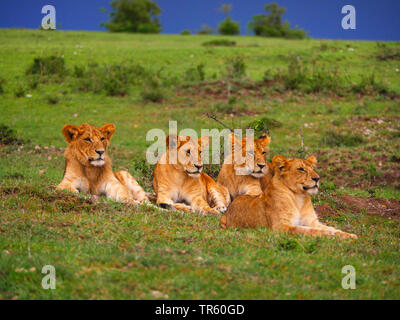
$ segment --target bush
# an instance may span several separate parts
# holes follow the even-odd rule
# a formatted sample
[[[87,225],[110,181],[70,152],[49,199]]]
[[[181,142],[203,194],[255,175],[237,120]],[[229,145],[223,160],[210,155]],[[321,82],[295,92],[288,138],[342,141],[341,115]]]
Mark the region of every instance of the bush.
[[[237,45],[235,41],[231,41],[226,39],[215,39],[217,40],[213,40],[202,43],[203,46],[227,46],[229,47]]]
[[[282,127],[282,123],[274,119],[266,117],[261,117],[263,118],[257,119],[247,124],[246,129],[252,129],[255,131],[255,135],[259,135],[263,133],[269,133],[271,128],[278,128]]]
[[[21,139],[17,138],[15,133],[13,129],[8,126],[4,124],[0,124],[0,144],[5,145],[10,145],[15,144],[20,145],[24,143],[25,142]]]
[[[21,98],[19,97],[24,97],[26,93],[26,87],[22,84],[18,84],[16,89],[14,93],[16,97]]]
[[[51,76],[56,75],[62,77],[66,75],[65,63],[64,58],[55,56],[50,56],[48,57],[42,57],[34,58],[34,60],[30,67],[27,69],[26,74],[44,76]]]
[[[223,35],[236,35],[240,33],[240,25],[236,22],[232,21],[229,17],[218,25],[218,32]]]
[[[199,81],[203,81],[205,78],[205,73],[204,68],[205,66],[202,62],[195,67],[192,67],[187,70],[185,74],[185,80],[190,82]]]
[[[226,62],[226,66],[228,77],[234,79],[238,79],[244,76],[246,71],[247,66],[246,65],[243,58],[239,56],[237,56],[230,59]]]
[[[184,30],[179,34],[184,35],[191,35],[191,34],[190,30]]]
[[[198,30],[197,33],[199,35],[210,35],[215,33],[213,32],[215,32],[213,28],[207,25],[204,25],[203,24],[202,29]]]
[[[122,96],[127,94],[130,85],[137,84],[148,76],[148,72],[141,66],[136,64],[119,64],[98,66],[97,64],[91,64],[87,69],[83,67],[75,66],[74,75],[79,78],[78,85],[78,89],[83,91],[104,92],[108,95],[113,96],[120,95]]]

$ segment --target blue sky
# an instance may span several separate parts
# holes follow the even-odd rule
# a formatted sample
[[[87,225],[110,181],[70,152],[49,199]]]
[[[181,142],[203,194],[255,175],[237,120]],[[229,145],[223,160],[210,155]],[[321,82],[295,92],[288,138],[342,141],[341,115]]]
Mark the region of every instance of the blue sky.
[[[274,0],[287,9],[287,13],[283,16],[294,26],[298,26],[308,31],[310,36],[315,38],[338,39],[390,40],[400,41],[400,0]],[[0,0],[0,28],[19,27],[38,29],[42,19],[41,8],[47,4],[55,5],[56,11],[57,25],[61,25],[60,30],[82,30],[101,31],[100,23],[107,20],[107,14],[100,11],[101,7],[109,9],[110,0]],[[232,18],[240,23],[242,34],[246,34],[246,27],[252,16],[263,13],[264,5],[273,1],[255,0],[159,0],[157,1],[162,10],[161,18],[163,33],[179,33],[186,28],[194,32],[199,29],[203,24],[207,24],[215,28],[224,17],[222,13],[217,10],[222,3],[233,4]],[[343,30],[341,26],[341,8],[348,3],[356,8],[356,30]]]

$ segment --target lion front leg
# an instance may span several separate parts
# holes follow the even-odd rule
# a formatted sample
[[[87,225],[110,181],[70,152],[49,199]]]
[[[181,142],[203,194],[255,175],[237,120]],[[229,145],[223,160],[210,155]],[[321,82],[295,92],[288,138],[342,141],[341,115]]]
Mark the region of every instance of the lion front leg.
[[[131,195],[133,199],[138,201],[141,202],[149,202],[149,200],[144,190],[143,189],[132,176],[129,172],[125,171],[119,171],[114,173],[117,179],[127,188]]]
[[[215,209],[219,211],[220,212],[225,212],[230,202],[230,195],[228,189],[225,187],[216,183],[207,186],[207,193],[209,201],[208,201],[210,205],[213,204]]]
[[[120,181],[113,177],[114,178],[107,182],[104,188],[104,193],[108,199],[114,200],[114,201],[126,203],[136,204],[140,203],[138,201],[132,198],[130,192],[127,187],[124,186]]]
[[[333,233],[340,238],[344,239],[349,238],[357,239],[357,236],[354,234],[348,233],[335,228],[324,224],[319,221],[317,216],[314,211],[313,213],[309,214],[307,218],[308,219],[304,219],[305,225],[311,227],[311,228],[322,229]]]
[[[215,208],[211,208],[205,199],[204,199],[199,195],[200,196],[195,196],[191,197],[190,201],[191,207],[192,207],[194,211],[198,212],[204,215],[204,214],[209,213],[218,215],[221,213]]]

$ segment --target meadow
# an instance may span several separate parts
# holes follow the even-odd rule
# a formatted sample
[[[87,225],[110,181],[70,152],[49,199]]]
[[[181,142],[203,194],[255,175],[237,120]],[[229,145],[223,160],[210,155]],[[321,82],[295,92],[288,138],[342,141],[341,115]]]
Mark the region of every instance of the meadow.
[[[243,36],[238,37],[124,34],[3,29],[0,33],[0,299],[398,299],[400,295],[399,275],[400,253],[400,46],[398,42],[379,42],[316,40],[288,40]],[[244,230],[238,229],[222,230],[219,226],[219,217],[160,210],[146,206],[136,207],[83,195],[56,192],[55,187],[62,179],[64,168],[63,150],[67,146],[60,130],[65,123],[79,124],[86,122],[99,126],[111,122],[117,126],[110,149],[114,170],[127,169],[147,191],[152,192],[152,166],[145,161],[145,150],[154,142],[145,140],[149,129],[158,128],[167,131],[169,119],[177,121],[179,130],[190,127],[200,133],[200,129],[224,128],[206,115],[211,114],[230,127],[269,132],[272,139],[269,159],[276,154],[300,157],[315,155],[319,162],[317,171],[322,177],[321,193],[312,199],[321,220],[327,224],[358,235],[358,240],[314,238],[274,233],[266,229]],[[43,265],[54,265],[58,281],[55,290],[44,290],[41,285]],[[356,271],[356,290],[346,290],[341,287],[344,265],[353,265]],[[216,179],[220,166],[210,164],[205,170]]]

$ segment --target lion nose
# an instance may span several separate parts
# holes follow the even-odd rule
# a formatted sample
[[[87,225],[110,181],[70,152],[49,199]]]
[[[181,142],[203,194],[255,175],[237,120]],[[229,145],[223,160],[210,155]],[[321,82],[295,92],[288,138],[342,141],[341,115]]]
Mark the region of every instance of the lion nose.
[[[257,164],[260,169],[263,169],[265,166],[265,164],[258,164],[260,163]]]
[[[313,177],[312,180],[315,180],[313,181],[318,182],[320,179],[319,175],[318,177]]]
[[[96,153],[100,155],[100,156],[106,151],[102,150],[96,150]]]
[[[196,165],[194,166],[198,169],[201,169],[203,165]]]

